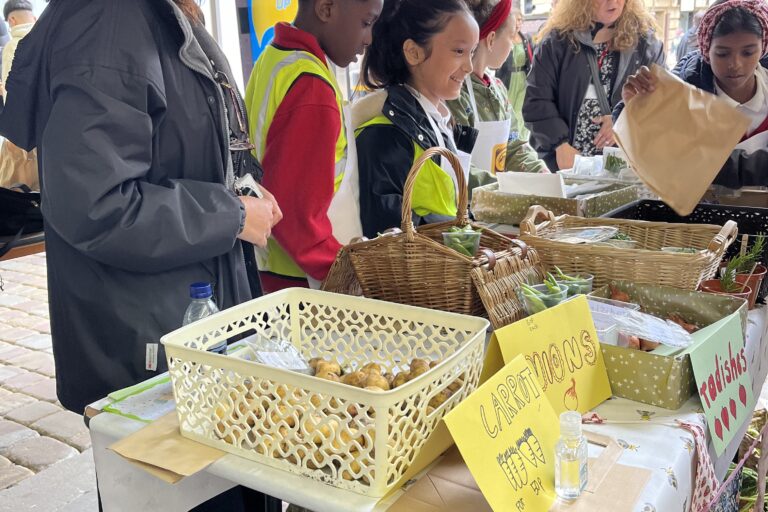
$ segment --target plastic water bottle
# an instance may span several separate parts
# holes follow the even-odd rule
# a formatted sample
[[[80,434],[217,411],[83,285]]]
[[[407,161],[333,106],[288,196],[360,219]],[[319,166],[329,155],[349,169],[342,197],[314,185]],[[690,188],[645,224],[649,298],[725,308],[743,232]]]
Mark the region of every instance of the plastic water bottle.
[[[182,325],[187,325],[214,314],[218,312],[219,310],[212,298],[213,293],[211,284],[204,282],[190,284],[190,298],[192,299],[184,314]],[[221,354],[225,354],[228,345],[225,338],[220,343],[208,349],[209,351]]]

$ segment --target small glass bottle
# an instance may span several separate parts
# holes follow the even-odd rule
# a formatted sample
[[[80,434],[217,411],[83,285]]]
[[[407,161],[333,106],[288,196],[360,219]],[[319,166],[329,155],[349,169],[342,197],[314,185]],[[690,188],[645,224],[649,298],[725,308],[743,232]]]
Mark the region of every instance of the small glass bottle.
[[[584,489],[587,483],[588,476],[587,469],[588,443],[582,433],[581,416],[577,411],[567,411],[560,414],[560,427],[561,435],[555,447],[555,489],[558,496],[567,500],[576,499]]]

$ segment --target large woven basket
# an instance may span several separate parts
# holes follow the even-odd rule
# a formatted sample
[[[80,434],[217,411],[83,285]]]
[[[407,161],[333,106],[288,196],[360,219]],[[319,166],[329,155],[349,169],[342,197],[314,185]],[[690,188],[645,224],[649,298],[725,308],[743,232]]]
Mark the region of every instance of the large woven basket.
[[[474,229],[481,231],[481,256],[472,258],[461,254],[443,244],[442,233],[454,226],[462,227],[470,224],[467,214],[467,192],[465,179],[458,158],[447,149],[433,148],[424,152],[411,168],[404,187],[401,228],[391,230],[372,240],[365,240],[345,246],[332,273],[343,272],[343,280],[332,277],[327,281],[343,282],[347,292],[354,288],[348,268],[351,264],[364,296],[382,300],[458,313],[488,317],[496,328],[520,319],[523,315],[522,307],[513,292],[520,282],[540,278],[541,270],[537,253],[518,240],[513,240],[488,229],[473,225]],[[444,156],[457,171],[458,193],[457,218],[453,221],[431,224],[415,229],[411,217],[413,190],[416,178],[423,165],[434,156]],[[479,294],[477,283],[484,288]],[[325,290],[337,291],[326,285]]]
[[[595,274],[595,286],[605,286],[610,280],[615,279],[695,290],[701,281],[714,277],[726,250],[736,238],[738,230],[735,222],[727,221],[724,226],[681,224],[602,218],[591,219],[565,215],[557,217],[551,212],[539,206],[532,206],[520,227],[521,239],[538,250],[546,269],[556,265],[566,272],[581,272]],[[548,235],[562,229],[590,226],[614,226],[637,242],[638,248],[628,249],[592,244],[574,244],[548,239]],[[668,253],[659,249],[666,247],[692,247],[698,250],[695,254]],[[537,224],[539,217],[544,217],[544,222]]]

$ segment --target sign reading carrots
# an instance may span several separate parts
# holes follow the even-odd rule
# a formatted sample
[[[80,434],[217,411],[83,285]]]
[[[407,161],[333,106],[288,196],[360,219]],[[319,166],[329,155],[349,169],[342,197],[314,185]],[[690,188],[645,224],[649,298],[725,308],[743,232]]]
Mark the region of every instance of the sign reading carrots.
[[[590,410],[611,396],[610,383],[589,307],[586,298],[582,296],[563,303],[498,330],[495,333],[505,364],[518,355],[523,355],[557,414],[567,410],[573,410],[583,413]]]

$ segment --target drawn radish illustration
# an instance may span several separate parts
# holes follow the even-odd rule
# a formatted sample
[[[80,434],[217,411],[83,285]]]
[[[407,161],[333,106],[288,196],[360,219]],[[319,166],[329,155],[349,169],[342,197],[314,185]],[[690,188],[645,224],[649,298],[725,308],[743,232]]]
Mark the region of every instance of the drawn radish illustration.
[[[564,405],[567,410],[574,411],[578,410],[578,398],[576,390],[576,383],[574,378],[571,378],[571,386],[565,391],[564,396]]]

